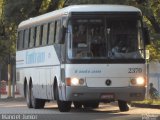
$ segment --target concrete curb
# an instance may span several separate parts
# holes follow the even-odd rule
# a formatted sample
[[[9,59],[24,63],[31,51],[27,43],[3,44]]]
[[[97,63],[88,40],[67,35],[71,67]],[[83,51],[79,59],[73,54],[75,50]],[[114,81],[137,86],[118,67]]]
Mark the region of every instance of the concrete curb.
[[[4,98],[0,99],[0,102],[6,102],[17,101],[21,102],[19,101],[25,101],[25,98],[23,97],[18,97],[16,98],[10,97],[6,98]]]
[[[135,107],[146,108],[155,108],[153,109],[157,108],[155,109],[160,109],[160,105],[156,105],[146,104],[135,103],[131,103],[131,107]]]

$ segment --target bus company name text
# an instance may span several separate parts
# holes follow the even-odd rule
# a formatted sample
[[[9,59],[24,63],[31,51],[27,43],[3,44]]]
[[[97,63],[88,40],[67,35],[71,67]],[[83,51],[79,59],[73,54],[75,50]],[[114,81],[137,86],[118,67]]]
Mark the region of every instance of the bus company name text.
[[[29,53],[31,52],[26,52],[26,64],[31,64],[44,63],[45,61],[45,53],[44,52],[40,52],[36,53],[37,52],[33,52]]]
[[[92,73],[101,73],[101,70],[75,70],[75,73],[86,73],[84,74],[89,73],[87,74]]]

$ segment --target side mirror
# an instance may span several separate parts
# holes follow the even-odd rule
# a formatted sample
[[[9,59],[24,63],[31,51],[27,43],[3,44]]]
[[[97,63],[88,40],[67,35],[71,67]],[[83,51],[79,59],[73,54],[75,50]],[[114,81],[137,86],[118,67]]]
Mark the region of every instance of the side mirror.
[[[150,36],[149,31],[147,27],[144,27],[143,30],[144,41],[145,45],[149,45],[150,43]]]
[[[61,28],[60,39],[60,44],[63,44],[65,41],[66,29],[64,26]]]

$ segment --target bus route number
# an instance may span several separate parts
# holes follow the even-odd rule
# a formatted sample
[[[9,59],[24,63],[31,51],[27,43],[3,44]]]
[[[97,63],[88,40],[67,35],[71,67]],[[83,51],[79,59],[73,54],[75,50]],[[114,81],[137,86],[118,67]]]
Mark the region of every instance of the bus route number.
[[[129,73],[142,73],[142,68],[129,68],[128,74]]]

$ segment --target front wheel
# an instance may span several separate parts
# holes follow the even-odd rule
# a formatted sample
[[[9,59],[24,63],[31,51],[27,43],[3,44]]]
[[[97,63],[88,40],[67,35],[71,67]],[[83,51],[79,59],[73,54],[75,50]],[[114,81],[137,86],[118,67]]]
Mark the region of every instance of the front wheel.
[[[60,112],[69,112],[71,108],[71,102],[69,101],[65,101],[57,100],[58,108]]]
[[[69,112],[71,109],[71,103],[73,102],[67,101],[63,101],[59,100],[58,88],[57,85],[55,91],[57,103],[59,111],[62,112]]]
[[[118,100],[118,102],[119,108],[121,112],[128,111],[129,111],[129,108],[126,101]]]

